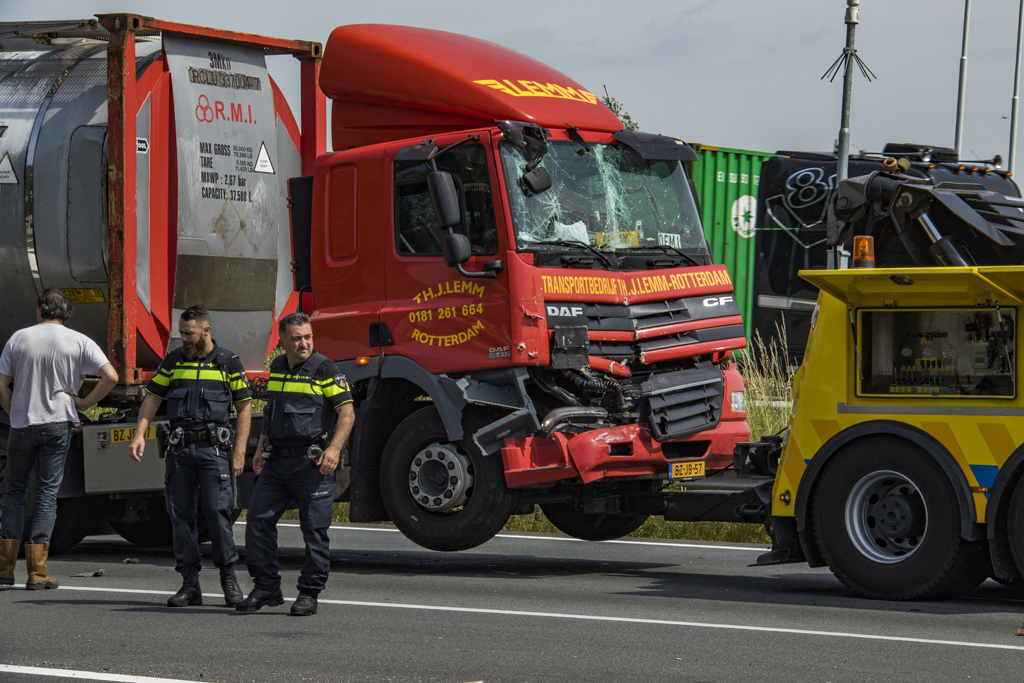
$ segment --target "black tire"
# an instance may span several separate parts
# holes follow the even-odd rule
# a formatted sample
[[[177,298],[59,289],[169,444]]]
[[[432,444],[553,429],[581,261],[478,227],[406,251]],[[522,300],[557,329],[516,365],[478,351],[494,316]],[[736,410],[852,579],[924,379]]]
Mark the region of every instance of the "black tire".
[[[159,499],[152,499],[148,502],[146,511],[150,519],[144,522],[126,523],[119,519],[110,521],[111,528],[126,541],[138,546],[152,548],[160,548],[171,547],[173,543],[173,534],[170,517]]]
[[[86,498],[59,498],[57,502],[57,514],[53,530],[50,538],[49,555],[57,555],[69,552],[85,538],[97,512],[97,507],[94,500]],[[26,527],[30,524],[30,520],[26,520]]]
[[[1020,478],[1014,489],[1008,504],[1006,526],[1009,546],[1014,563],[1020,573],[1024,576],[1024,478]],[[1014,587],[1020,589],[1023,582],[1015,581]]]
[[[121,521],[111,521],[110,525],[113,530],[124,539],[135,545],[152,548],[164,548],[173,546],[173,532],[170,518],[161,499],[150,499],[147,509],[150,521],[128,524]],[[197,532],[199,544],[209,542],[210,538],[209,528],[204,515],[200,511],[197,517]],[[241,513],[241,509],[233,509],[231,514],[232,524],[238,519]]]
[[[961,594],[979,585],[990,572],[986,542],[969,542],[960,537],[960,507],[953,485],[941,467],[926,453],[887,438],[865,439],[839,453],[826,465],[815,487],[812,514],[815,542],[834,575],[853,591],[870,598],[900,600],[933,598]]]
[[[639,528],[650,516],[646,514],[618,515],[602,514],[586,514],[579,512],[572,503],[541,503],[541,509],[550,522],[562,532],[579,539],[590,541],[601,541],[615,539],[625,536]]]
[[[57,555],[68,552],[81,542],[87,534],[91,517],[95,511],[92,501],[84,499],[64,498],[57,500],[57,514],[50,540],[49,555]],[[0,509],[2,505],[5,491],[5,480],[7,464],[7,446],[10,430],[4,425],[0,430]],[[28,536],[31,519],[26,519],[23,539]],[[24,551],[23,546],[19,554],[23,556]]]
[[[505,485],[502,458],[498,454],[485,456],[469,442],[462,444],[449,443],[444,426],[436,409],[431,406],[412,413],[398,425],[385,445],[380,473],[380,484],[384,506],[391,519],[407,538],[425,548],[440,551],[457,551],[475,547],[491,539],[507,522],[516,504],[517,494]],[[469,473],[464,481],[472,481],[472,486],[464,491],[465,503],[448,510],[437,511],[415,499],[410,478],[418,456],[431,448],[447,451],[449,460],[456,450],[459,458],[458,471]],[[439,491],[438,496],[429,500],[443,500]]]

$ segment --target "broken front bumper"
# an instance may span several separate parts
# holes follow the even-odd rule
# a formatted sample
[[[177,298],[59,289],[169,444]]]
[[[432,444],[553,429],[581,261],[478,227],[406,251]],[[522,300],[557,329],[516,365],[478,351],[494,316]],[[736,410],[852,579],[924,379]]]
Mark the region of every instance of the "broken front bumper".
[[[749,441],[750,431],[745,421],[722,419],[715,428],[682,439],[661,443],[655,441],[646,425],[629,425],[590,431],[575,436],[553,433],[548,437],[531,437],[507,439],[501,451],[507,486],[514,488],[580,477],[585,484],[609,478],[668,473],[669,463],[685,460],[704,460],[707,472],[731,466],[735,443]]]

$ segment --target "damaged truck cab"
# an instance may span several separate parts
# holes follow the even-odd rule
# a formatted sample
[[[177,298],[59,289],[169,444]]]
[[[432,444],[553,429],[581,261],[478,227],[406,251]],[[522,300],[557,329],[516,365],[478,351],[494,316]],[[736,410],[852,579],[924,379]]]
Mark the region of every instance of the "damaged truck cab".
[[[748,440],[740,376],[728,359],[746,341],[728,270],[712,264],[686,166],[695,153],[681,140],[629,131],[597,97],[552,68],[491,43],[437,31],[391,26],[344,26],[332,32],[320,71],[320,87],[333,102],[333,151],[318,158],[314,175],[290,180],[296,288],[312,318],[318,350],[339,362],[359,403],[351,451],[351,520],[392,520],[408,537],[427,548],[458,551],[492,538],[512,514],[530,512],[538,503],[552,522],[566,533],[593,541],[633,532],[651,514],[671,514],[664,488],[671,478],[690,479],[730,467],[735,443]]]

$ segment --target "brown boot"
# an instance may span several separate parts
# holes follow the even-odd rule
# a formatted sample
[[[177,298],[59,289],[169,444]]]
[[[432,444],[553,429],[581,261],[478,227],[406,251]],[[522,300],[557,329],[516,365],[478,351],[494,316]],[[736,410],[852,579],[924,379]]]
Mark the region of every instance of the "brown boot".
[[[21,541],[17,540],[0,538],[0,591],[9,589],[14,586],[14,575],[17,557]]]
[[[46,562],[48,557],[49,543],[41,544],[25,544],[25,554],[28,566],[28,579],[25,589],[30,590],[55,589],[60,583],[55,577],[49,576]]]

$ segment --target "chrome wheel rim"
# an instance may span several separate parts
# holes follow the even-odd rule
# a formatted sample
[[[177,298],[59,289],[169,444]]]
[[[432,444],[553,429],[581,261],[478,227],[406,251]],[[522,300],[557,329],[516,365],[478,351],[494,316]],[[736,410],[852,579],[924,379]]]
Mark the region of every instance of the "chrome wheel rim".
[[[411,459],[408,478],[408,488],[411,496],[421,508],[434,512],[451,512],[467,503],[472,493],[474,482],[474,470],[469,456],[454,444],[433,443],[420,451]]]
[[[868,559],[883,564],[894,564],[904,561],[917,552],[927,532],[928,522],[927,504],[915,483],[904,475],[893,471],[878,471],[863,477],[853,488],[847,500],[845,515],[848,535],[855,548]]]

